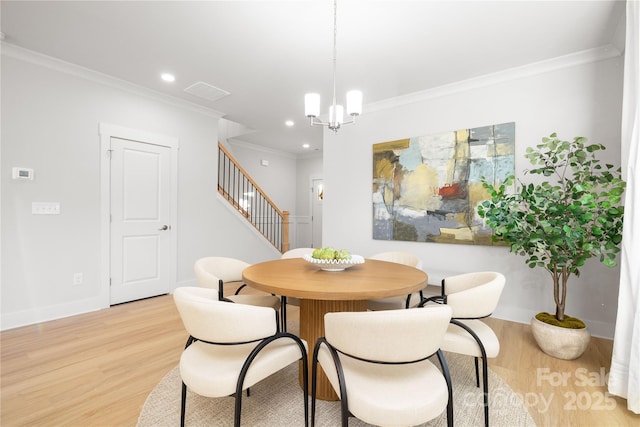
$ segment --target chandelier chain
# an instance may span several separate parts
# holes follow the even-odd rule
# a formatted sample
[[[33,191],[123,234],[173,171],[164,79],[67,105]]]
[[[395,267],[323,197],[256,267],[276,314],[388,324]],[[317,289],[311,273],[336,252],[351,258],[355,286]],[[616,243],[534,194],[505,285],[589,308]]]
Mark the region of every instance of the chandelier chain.
[[[337,0],[334,0],[334,21],[333,44],[333,104],[332,102],[333,107],[334,115],[336,114],[336,78],[337,72],[336,74],[337,62]],[[335,117],[330,117],[330,121],[335,121]]]

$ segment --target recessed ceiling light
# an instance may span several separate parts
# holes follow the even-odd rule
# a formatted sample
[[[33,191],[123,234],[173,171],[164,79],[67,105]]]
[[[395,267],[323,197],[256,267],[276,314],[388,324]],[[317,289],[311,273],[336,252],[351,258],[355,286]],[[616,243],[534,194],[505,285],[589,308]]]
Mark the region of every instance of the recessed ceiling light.
[[[175,76],[169,73],[165,73],[161,74],[161,79],[166,82],[174,82],[175,80]]]
[[[311,146],[307,143],[305,143],[304,145],[303,143],[303,148],[308,148]]]
[[[287,120],[286,122],[285,120],[285,125],[289,127],[292,127],[294,124],[295,123],[291,120]]]

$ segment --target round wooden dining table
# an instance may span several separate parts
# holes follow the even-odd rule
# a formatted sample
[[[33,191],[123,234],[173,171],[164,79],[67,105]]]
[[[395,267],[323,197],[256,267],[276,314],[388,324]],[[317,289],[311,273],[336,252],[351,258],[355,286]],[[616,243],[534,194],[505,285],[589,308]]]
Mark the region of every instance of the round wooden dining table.
[[[324,315],[330,312],[367,311],[367,300],[404,295],[419,291],[427,285],[427,274],[423,271],[413,267],[391,262],[368,259],[362,264],[358,264],[342,271],[327,271],[320,269],[318,265],[310,263],[301,258],[273,260],[252,265],[243,270],[243,281],[251,287],[273,294],[300,299],[300,337],[308,343],[309,377],[311,375],[312,352],[317,339],[324,336]],[[317,382],[317,398],[324,400],[338,400],[337,396],[323,372],[319,368]]]

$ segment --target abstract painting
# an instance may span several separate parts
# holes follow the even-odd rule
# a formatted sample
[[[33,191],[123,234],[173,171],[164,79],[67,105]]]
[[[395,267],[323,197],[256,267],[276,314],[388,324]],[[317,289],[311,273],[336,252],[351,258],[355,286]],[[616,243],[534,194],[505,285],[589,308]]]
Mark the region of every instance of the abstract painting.
[[[492,231],[477,214],[477,205],[490,197],[480,183],[483,176],[490,183],[499,185],[510,175],[514,174],[515,123],[511,122],[380,143],[373,145],[373,239],[386,240],[492,245],[491,237]]]

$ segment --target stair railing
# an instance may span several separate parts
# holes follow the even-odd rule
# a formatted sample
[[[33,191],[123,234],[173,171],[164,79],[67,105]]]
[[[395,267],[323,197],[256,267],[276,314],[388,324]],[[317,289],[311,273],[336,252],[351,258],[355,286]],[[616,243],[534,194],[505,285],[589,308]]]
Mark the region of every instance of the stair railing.
[[[283,253],[289,249],[289,212],[280,210],[226,149],[223,145],[218,144],[219,151],[218,162],[218,190],[221,195],[278,250]]]

